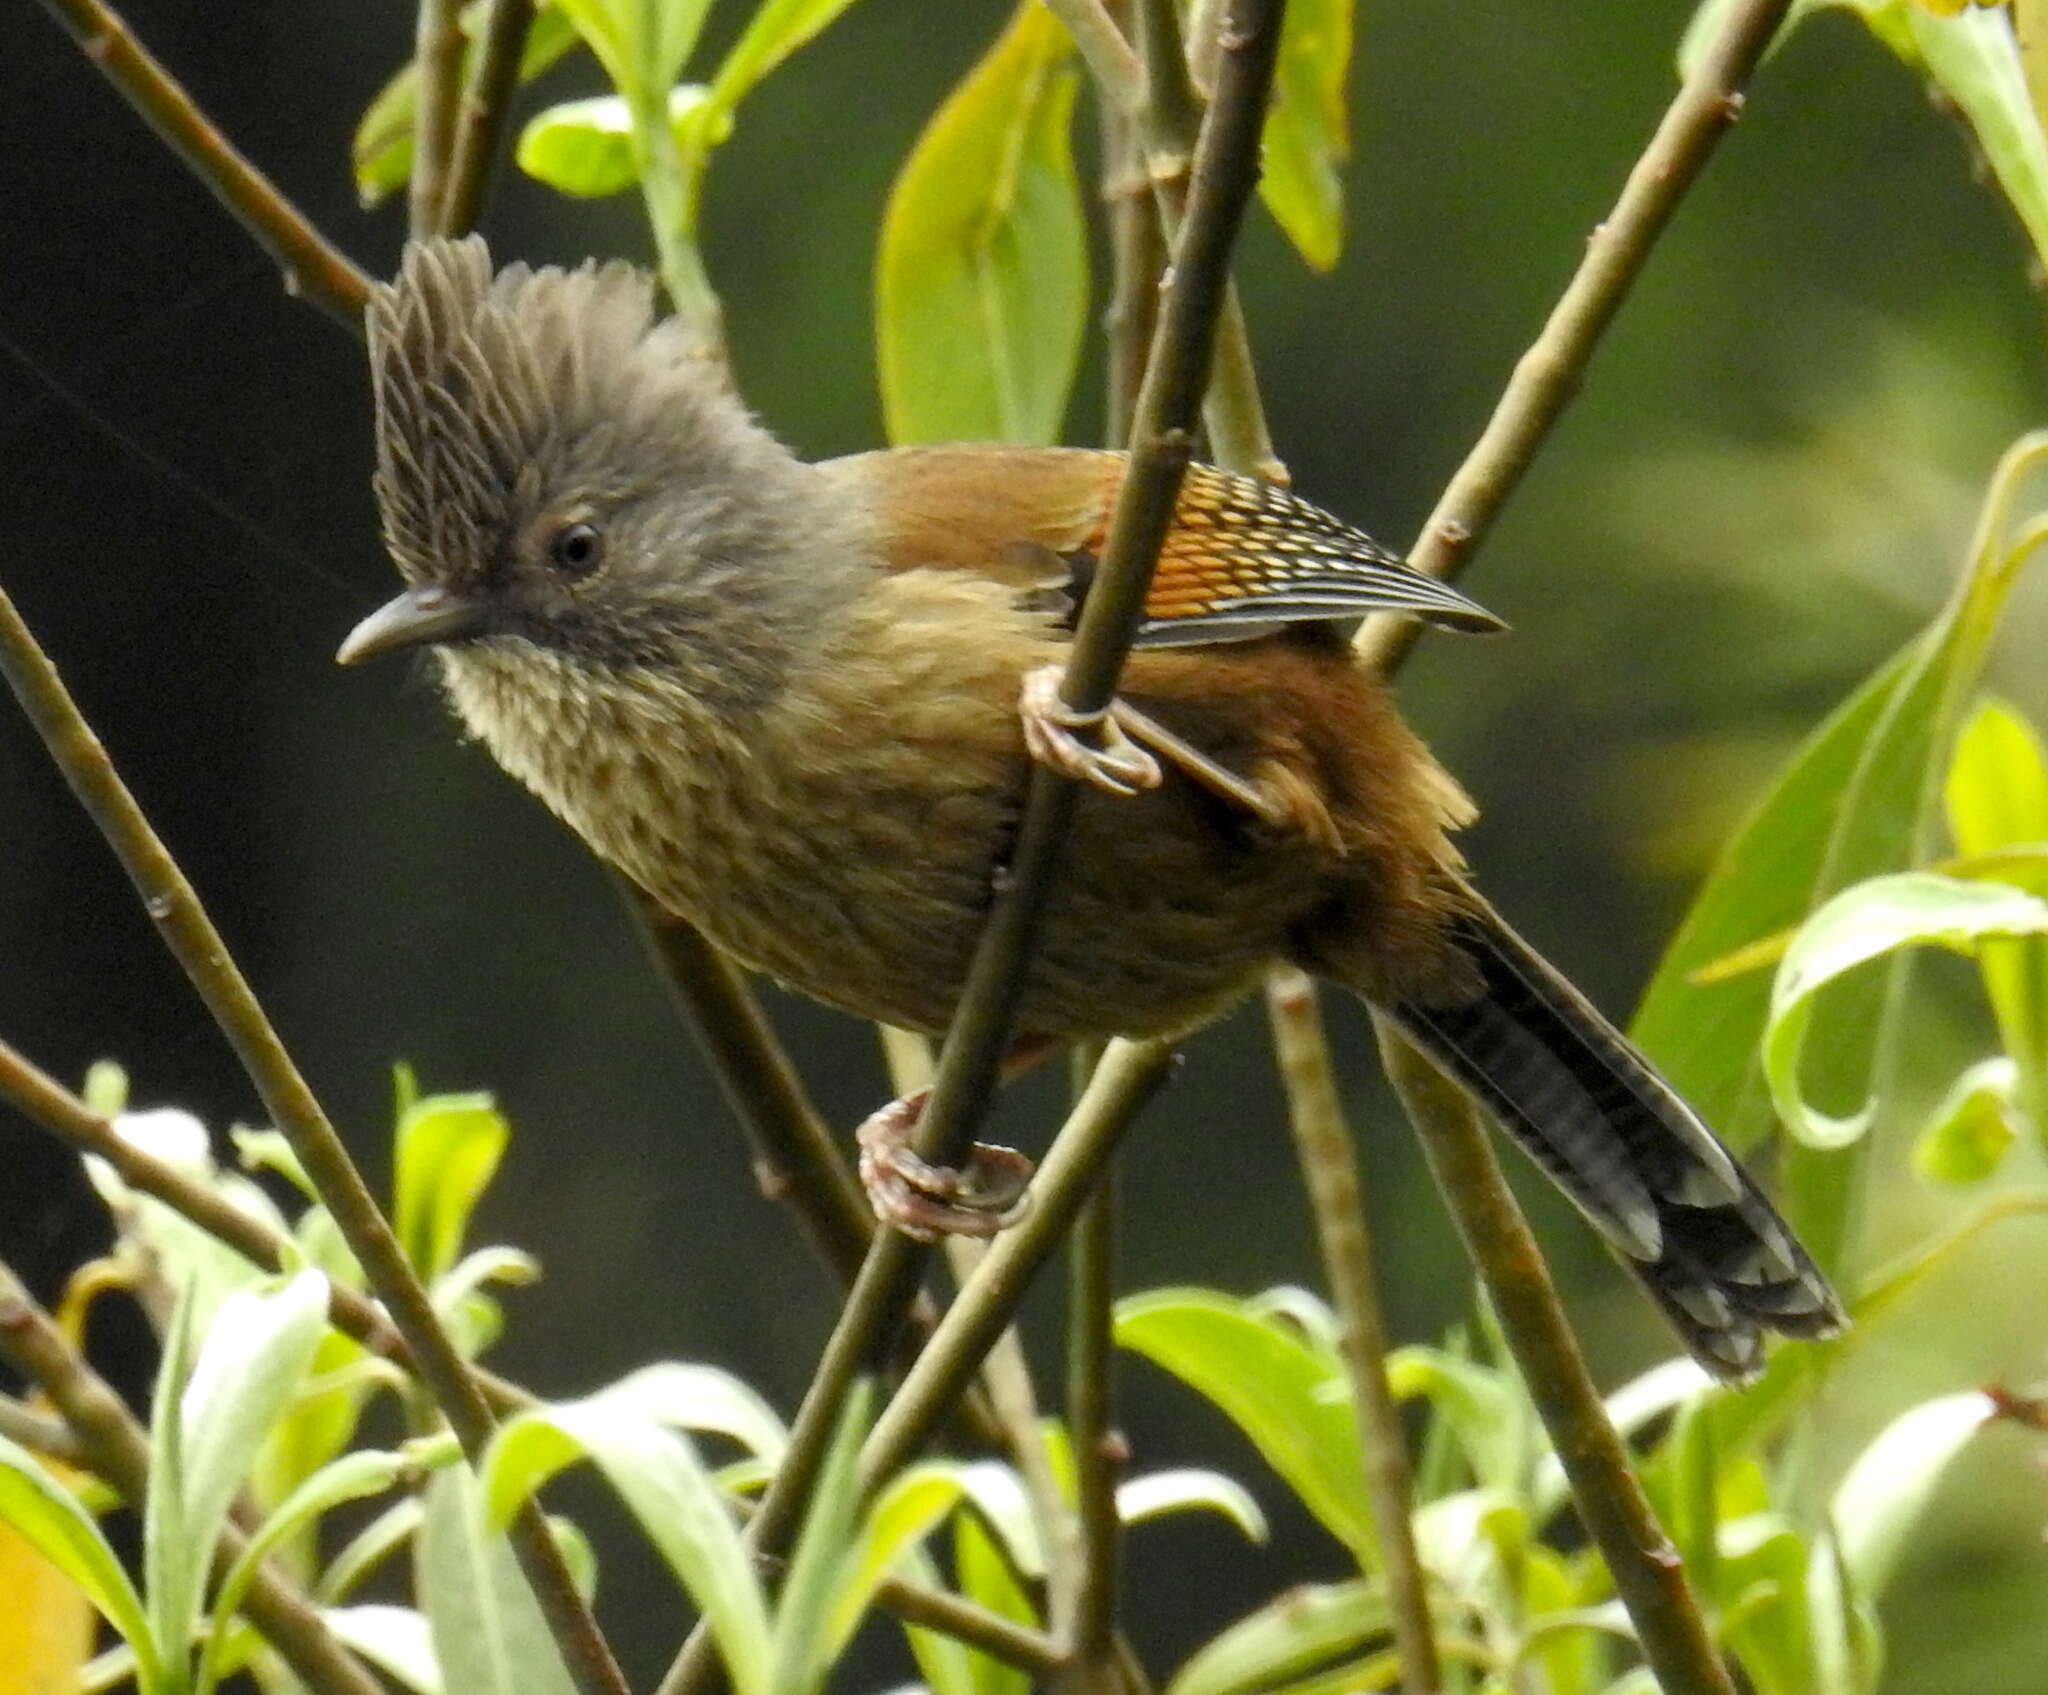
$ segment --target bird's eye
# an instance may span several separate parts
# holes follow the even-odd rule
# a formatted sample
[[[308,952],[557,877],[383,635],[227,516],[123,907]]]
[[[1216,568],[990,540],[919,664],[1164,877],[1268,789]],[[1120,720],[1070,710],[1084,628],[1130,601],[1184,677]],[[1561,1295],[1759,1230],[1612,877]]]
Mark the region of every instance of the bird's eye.
[[[567,574],[580,576],[589,575],[601,565],[604,555],[603,533],[590,522],[578,522],[566,526],[556,533],[550,544],[551,556],[557,567]]]

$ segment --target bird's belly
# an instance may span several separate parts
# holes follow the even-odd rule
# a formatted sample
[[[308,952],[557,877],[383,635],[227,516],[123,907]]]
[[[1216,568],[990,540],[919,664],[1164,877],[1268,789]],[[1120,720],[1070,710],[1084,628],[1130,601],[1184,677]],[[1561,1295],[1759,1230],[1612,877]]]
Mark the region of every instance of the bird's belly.
[[[1012,834],[1027,773],[1020,755],[974,781],[937,788],[813,779],[800,794],[763,795],[739,806],[730,826],[679,830],[657,854],[632,855],[626,869],[735,956],[800,992],[868,1017],[915,1029],[939,1031],[953,1014]],[[1173,792],[1130,799],[1083,796],[1027,973],[1017,1021],[1019,1036],[1054,1038],[1174,1033],[1207,1021],[1252,986],[1302,907],[1302,874],[1195,795]]]

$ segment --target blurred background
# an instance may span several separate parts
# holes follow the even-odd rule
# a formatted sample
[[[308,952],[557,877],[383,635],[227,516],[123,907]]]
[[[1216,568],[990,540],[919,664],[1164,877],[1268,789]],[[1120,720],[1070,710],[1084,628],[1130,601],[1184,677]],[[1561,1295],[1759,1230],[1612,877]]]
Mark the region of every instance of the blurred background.
[[[515,1295],[498,1365],[544,1392],[580,1392],[657,1356],[717,1361],[791,1411],[833,1310],[826,1279],[750,1179],[742,1142],[595,864],[455,730],[421,675],[394,664],[343,674],[330,661],[341,634],[391,588],[368,493],[369,408],[359,347],[302,304],[47,20],[17,5],[0,28],[0,569],[366,1164],[384,1169],[393,1060],[410,1059],[428,1088],[495,1090],[517,1135],[479,1228],[538,1253],[547,1279]],[[1611,1012],[1625,1014],[1715,849],[1801,734],[1939,605],[1996,453],[2040,417],[2048,364],[2024,246],[1955,128],[1850,18],[1823,14],[1764,70],[1744,118],[1686,204],[1468,585],[1515,626],[1505,642],[1429,641],[1402,683],[1410,713],[1486,809],[1469,851],[1494,899]],[[1275,429],[1302,491],[1396,544],[1414,535],[1668,99],[1686,5],[1659,0],[1439,0],[1361,8],[1347,253],[1331,277],[1311,276],[1263,221],[1248,238],[1242,274]],[[784,438],[820,457],[878,443],[869,291],[875,230],[893,172],[933,107],[994,34],[1005,8],[865,0],[756,92],[710,174],[707,244],[745,392]],[[71,1082],[101,1055],[128,1066],[138,1104],[181,1103],[220,1128],[259,1109],[120,877],[17,716],[0,710],[0,1034]],[[234,139],[370,271],[392,267],[403,212],[355,207],[346,156],[354,120],[412,43],[409,6],[135,0],[127,16]],[[1128,1152],[1122,1284],[1315,1282],[1315,1260],[1259,1020],[1242,1016],[1201,1038]],[[2048,1649],[2047,1483],[2021,1435],[1997,1431],[1960,1464],[1890,1600],[1892,1689],[2033,1692]],[[1950,1388],[2039,1377],[2048,1246],[2019,1223],[1970,1252],[1846,1370],[1827,1407],[1822,1473],[1905,1405]],[[1340,1574],[1343,1556],[1306,1521],[1283,1518],[1272,1550],[1247,1549],[1218,1521],[1144,1530],[1132,1551],[1135,1632],[1157,1669],[1289,1582]],[[1362,1016],[1331,1014],[1367,1161],[1396,1335],[1432,1338],[1468,1308],[1468,1274],[1373,1066]],[[0,1117],[0,1250],[50,1293],[106,1229],[71,1160],[18,1121]],[[1539,1218],[1605,1383],[1659,1359],[1669,1341],[1577,1224],[1544,1198]],[[638,200],[571,204],[508,174],[484,223],[499,257],[648,256]],[[1212,1408],[1132,1362],[1124,1418],[1140,1465],[1221,1464],[1277,1509],[1287,1498]],[[675,1637],[673,1589],[593,1488],[568,1497],[605,1535],[604,1603],[637,1684]],[[888,1092],[869,1029],[773,995],[773,1009],[828,1117],[848,1128]],[[1989,1041],[1966,975],[1921,974],[1908,1077],[1923,1100]],[[2023,591],[1994,680],[2038,719],[2048,708],[2048,602]],[[1920,1187],[1893,1146],[1868,1236],[1872,1258],[1957,1204]],[[1058,1104],[1050,1083],[1006,1103],[1004,1133],[1041,1147]],[[142,1383],[147,1339],[108,1323],[100,1341]],[[526,103],[597,88],[594,70],[571,62]],[[1091,367],[1069,436],[1089,441],[1101,415]],[[742,8],[713,9],[713,52]],[[902,1674],[879,1654],[865,1687]]]

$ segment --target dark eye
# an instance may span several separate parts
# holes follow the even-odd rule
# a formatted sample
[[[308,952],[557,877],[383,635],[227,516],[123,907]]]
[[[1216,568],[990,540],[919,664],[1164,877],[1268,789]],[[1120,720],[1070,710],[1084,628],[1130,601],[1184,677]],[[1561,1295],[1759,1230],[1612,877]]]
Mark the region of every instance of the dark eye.
[[[579,522],[566,526],[555,534],[550,544],[551,556],[556,566],[570,575],[588,575],[602,565],[604,554],[603,535],[596,526],[588,522]]]

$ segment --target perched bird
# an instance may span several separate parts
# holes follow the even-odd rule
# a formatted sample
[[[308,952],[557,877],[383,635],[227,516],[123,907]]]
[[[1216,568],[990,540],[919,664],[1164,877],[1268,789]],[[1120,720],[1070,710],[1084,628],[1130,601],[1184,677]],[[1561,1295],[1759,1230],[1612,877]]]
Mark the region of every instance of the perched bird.
[[[1446,1068],[1577,1203],[1718,1377],[1753,1374],[1765,1331],[1819,1337],[1843,1322],[1836,1298],[1755,1184],[1649,1063],[1473,891],[1448,836],[1473,810],[1326,620],[1387,608],[1470,630],[1498,621],[1342,523],[1282,490],[1198,465],[1189,472],[1117,704],[1100,725],[1071,722],[1053,688],[1103,540],[1124,459],[1099,451],[948,445],[802,463],[757,423],[676,323],[656,321],[650,280],[624,265],[493,271],[483,243],[416,243],[369,307],[382,532],[408,588],[349,635],[341,660],[431,644],[455,712],[502,764],[647,893],[744,962],[817,999],[913,1030],[946,1026],[1036,757],[1088,782],[1020,1000],[1020,1044],[1194,1030],[1287,960],[1367,998]],[[864,1166],[881,1210],[914,1231],[994,1229],[1014,1195],[1001,1180],[924,1173],[903,1145],[911,1110],[880,1113],[863,1135]]]

